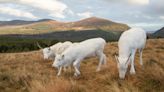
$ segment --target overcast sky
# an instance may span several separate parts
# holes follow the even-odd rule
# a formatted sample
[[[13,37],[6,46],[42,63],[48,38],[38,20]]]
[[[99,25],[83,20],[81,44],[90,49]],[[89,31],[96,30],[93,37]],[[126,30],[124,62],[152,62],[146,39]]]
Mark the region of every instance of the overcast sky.
[[[0,20],[13,20],[17,19],[28,20],[36,20],[46,18],[48,18],[60,21],[76,21],[80,19],[91,17],[93,16],[105,18],[114,21],[118,22],[125,23],[132,27],[141,27],[149,31],[157,30],[164,26],[164,0],[0,0]]]

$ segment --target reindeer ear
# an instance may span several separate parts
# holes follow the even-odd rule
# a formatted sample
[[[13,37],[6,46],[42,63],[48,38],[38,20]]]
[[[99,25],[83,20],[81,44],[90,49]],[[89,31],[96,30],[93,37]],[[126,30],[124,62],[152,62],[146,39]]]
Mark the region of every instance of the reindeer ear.
[[[118,57],[119,56],[115,55],[116,62],[119,63]]]

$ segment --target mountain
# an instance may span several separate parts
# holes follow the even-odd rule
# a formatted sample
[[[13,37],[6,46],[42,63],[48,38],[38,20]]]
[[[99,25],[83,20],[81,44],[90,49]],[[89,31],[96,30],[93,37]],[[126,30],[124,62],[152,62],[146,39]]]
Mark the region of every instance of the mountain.
[[[126,30],[130,28],[128,25],[120,23],[117,23],[106,19],[95,17],[90,17],[85,19],[73,22],[62,22],[54,20],[48,19],[44,19],[36,21],[26,21],[22,20],[4,21],[0,21],[0,34],[37,34],[53,32],[60,31],[77,31],[94,30],[112,31],[121,31],[121,32]]]
[[[121,25],[120,23],[113,22],[109,20],[101,18],[93,17],[89,18],[88,18],[75,22],[74,23],[74,27],[80,27],[78,26],[89,27],[94,27],[107,26],[116,24],[120,24]],[[126,25],[125,24],[125,26],[126,26]]]
[[[91,17],[89,18],[88,18],[78,21],[65,23],[64,27],[70,28],[77,31],[80,30],[81,32],[81,30],[96,29],[100,29],[108,31],[114,30],[112,31],[124,31],[128,29],[129,27],[125,24],[124,24],[113,22],[109,20],[101,18],[95,17]]]
[[[164,27],[160,29],[151,35],[154,37],[157,38],[164,38]]]
[[[89,18],[87,18],[79,21],[71,22],[66,22],[52,21],[54,20],[50,21],[43,22],[41,23],[33,24],[31,27],[35,29],[36,27],[39,28],[40,28],[40,24],[43,27],[51,28],[48,30],[64,31],[72,30],[76,31],[80,31],[91,30],[91,29],[93,30],[102,29],[100,30],[111,31],[124,31],[130,28],[125,24],[124,24],[113,22],[109,20],[101,18],[93,17]],[[50,27],[47,27],[48,26]]]

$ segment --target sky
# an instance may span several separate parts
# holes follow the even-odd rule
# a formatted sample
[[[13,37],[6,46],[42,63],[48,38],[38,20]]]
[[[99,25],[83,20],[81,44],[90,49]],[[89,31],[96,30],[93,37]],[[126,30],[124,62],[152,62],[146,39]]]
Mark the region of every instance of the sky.
[[[44,19],[44,18],[48,19],[52,19],[60,21],[64,21],[68,22],[71,21],[75,21],[86,18],[93,17],[99,17],[111,20],[112,21],[128,24],[131,27],[140,27],[148,31],[155,31],[159,29],[164,26],[164,0],[0,0],[0,21],[19,20],[17,19],[26,20],[33,20]]]

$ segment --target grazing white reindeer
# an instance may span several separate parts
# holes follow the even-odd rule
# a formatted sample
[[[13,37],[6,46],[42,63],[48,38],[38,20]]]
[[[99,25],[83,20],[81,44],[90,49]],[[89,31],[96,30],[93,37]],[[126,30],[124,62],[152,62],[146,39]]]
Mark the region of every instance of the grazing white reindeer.
[[[135,74],[134,61],[135,54],[137,49],[139,50],[140,58],[140,65],[143,65],[142,58],[142,52],[145,46],[146,42],[146,33],[143,29],[139,28],[132,28],[128,30],[124,32],[123,32],[120,38],[118,44],[119,50],[119,54],[118,58],[117,56],[115,57],[118,64],[117,64],[119,72],[119,77],[122,79],[124,79],[127,71],[128,65],[130,63],[131,63],[130,74]]]
[[[103,63],[105,64],[106,62],[106,57],[104,53],[103,52],[105,44],[106,46],[106,41],[104,39],[100,38],[91,38],[93,39],[89,39],[81,42],[77,44],[75,44],[71,46],[67,49],[60,55],[57,55],[53,64],[54,67],[58,68],[58,77],[61,73],[61,68],[59,67],[64,66],[71,66],[69,65],[73,64],[75,71],[74,75],[76,76],[80,75],[80,73],[79,69],[81,61],[87,57],[96,56],[100,57],[99,58],[99,64],[97,70],[98,71],[100,71],[100,68]]]
[[[44,60],[45,59],[50,59],[54,60],[56,55],[59,54],[60,54],[70,46],[72,45],[72,42],[68,41],[67,41],[63,43],[60,42],[56,44],[46,48],[43,48],[42,52],[43,51]],[[40,47],[40,46],[39,45],[39,47]]]
[[[56,44],[46,48],[42,48],[37,42],[37,44],[40,49],[42,49],[44,59],[49,59],[54,60],[56,55],[59,54],[60,54],[70,46],[72,45],[72,42],[68,41],[67,41],[63,43],[60,42]],[[66,71],[66,67],[64,67],[65,72]],[[61,67],[60,67],[61,69],[63,68]]]

